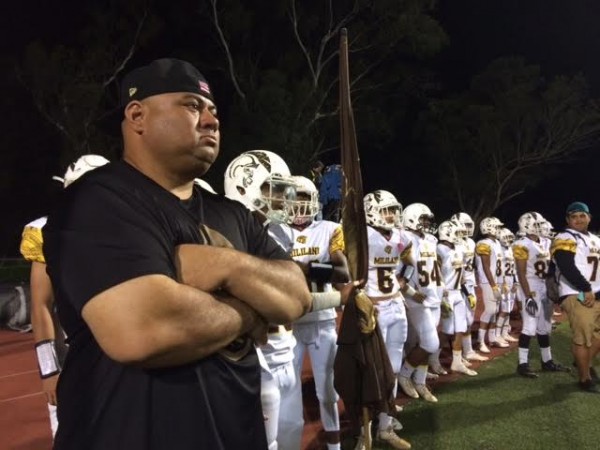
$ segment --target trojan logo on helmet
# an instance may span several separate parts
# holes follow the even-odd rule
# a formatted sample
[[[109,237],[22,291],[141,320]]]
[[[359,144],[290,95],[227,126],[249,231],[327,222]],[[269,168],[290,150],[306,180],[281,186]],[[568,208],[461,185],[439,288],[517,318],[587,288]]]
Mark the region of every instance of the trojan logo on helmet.
[[[367,224],[375,228],[390,230],[401,227],[401,220],[402,206],[398,201],[394,195],[387,191],[383,190],[377,190],[364,196],[364,204],[366,220]]]
[[[67,187],[78,179],[83,175],[88,172],[109,163],[107,159],[102,156],[94,154],[87,154],[80,157],[75,161],[69,165],[63,177],[55,176],[51,177],[55,180],[62,182],[65,189]]]
[[[289,169],[284,160],[276,154],[266,150],[253,150],[241,154],[230,162],[225,172],[225,178],[224,182],[225,194],[228,198],[239,201],[250,210],[258,212],[272,223],[288,223],[292,214],[291,203],[296,198],[296,186]]]

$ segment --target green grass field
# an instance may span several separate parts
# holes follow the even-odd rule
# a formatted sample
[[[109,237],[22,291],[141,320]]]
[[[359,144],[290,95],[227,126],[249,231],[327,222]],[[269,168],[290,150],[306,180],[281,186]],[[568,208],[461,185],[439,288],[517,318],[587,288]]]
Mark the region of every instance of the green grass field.
[[[472,378],[465,377],[453,382],[441,385],[434,391],[439,400],[436,405],[419,400],[408,403],[399,417],[405,428],[399,435],[411,442],[414,449],[482,450],[600,449],[600,395],[580,392],[577,388],[575,374],[541,372],[538,379],[526,379],[516,375],[517,349],[484,364],[478,368],[479,376]],[[553,359],[569,366],[573,361],[570,351],[570,332],[568,323],[564,322],[556,328],[552,338]],[[540,356],[537,341],[532,339],[530,362],[532,368],[537,371],[540,366]],[[374,442],[374,449],[386,449],[391,448]],[[352,449],[352,441],[344,442],[344,448]]]

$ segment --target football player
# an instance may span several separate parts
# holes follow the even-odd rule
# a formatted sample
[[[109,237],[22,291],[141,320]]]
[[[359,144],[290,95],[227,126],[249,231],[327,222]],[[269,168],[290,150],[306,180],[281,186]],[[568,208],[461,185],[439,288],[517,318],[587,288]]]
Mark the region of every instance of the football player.
[[[462,341],[467,329],[467,306],[462,294],[464,266],[463,241],[463,236],[467,232],[460,223],[453,221],[444,221],[438,229],[439,242],[437,246],[437,254],[445,287],[442,295],[452,307],[452,313],[442,317],[442,331],[452,339],[452,357],[451,371],[461,373],[471,376],[478,375],[475,371],[465,365],[462,355]]]
[[[436,230],[433,213],[425,204],[413,203],[405,208],[401,218],[408,240],[401,255],[401,264],[400,275],[406,282],[405,294],[410,332],[415,335],[408,340],[416,342],[408,353],[402,366],[399,379],[399,384],[408,397],[416,398],[420,397],[427,401],[437,402],[437,398],[431,393],[426,384],[430,355],[439,355],[440,342],[437,330],[441,313],[443,281],[440,272],[436,251],[437,241],[433,234]],[[448,373],[440,366],[431,368],[441,374]],[[444,302],[447,310],[449,304]]]
[[[527,212],[518,219],[519,229],[525,235],[513,244],[513,251],[516,263],[517,275],[521,287],[522,311],[523,326],[519,340],[519,360],[516,372],[523,377],[532,378],[537,378],[538,374],[529,368],[529,347],[531,338],[537,335],[542,359],[542,370],[549,371],[567,371],[564,367],[556,363],[552,359],[550,344],[550,335],[552,328],[551,321],[553,306],[547,297],[545,280],[550,262],[550,250],[548,241],[540,238],[543,218],[538,212]]]
[[[485,342],[486,332],[490,346],[503,347],[510,346],[496,331],[496,319],[502,294],[501,290],[502,262],[502,249],[498,239],[503,223],[495,217],[485,217],[480,224],[480,231],[483,236],[476,244],[476,255],[478,278],[484,302],[484,310],[480,318],[480,326],[478,332],[479,350],[483,353],[491,353]]]
[[[275,153],[264,150],[254,150],[243,153],[228,164],[225,174],[225,195],[229,198],[239,201],[252,211],[261,223],[268,228],[269,235],[291,254],[293,247],[293,241],[281,225],[293,221],[297,185],[284,160]],[[286,326],[279,325],[270,328],[266,344],[260,347],[259,355],[263,369],[261,379],[261,396],[269,450],[274,450],[279,448],[294,450],[300,448],[302,432],[301,423],[295,418],[302,417],[302,402],[297,401],[296,392],[301,386],[294,367],[294,349],[297,343],[290,325]],[[341,293],[313,293],[312,312],[338,306],[357,283],[347,283]],[[335,272],[315,265],[315,269],[307,274],[323,277],[325,272],[331,275]]]
[[[397,378],[402,365],[404,346],[407,336],[407,317],[398,274],[401,251],[409,240],[399,228],[401,224],[400,220],[402,207],[394,195],[384,190],[377,190],[367,194],[364,198],[364,205],[367,225],[369,265],[367,283],[365,287],[366,294],[373,302],[378,313],[377,320],[387,351],[393,371]],[[401,449],[410,448],[410,444],[396,435],[392,424],[393,418],[385,413],[380,413],[377,438],[389,444],[392,448]],[[392,392],[395,398],[397,391],[397,381]],[[358,449],[361,443],[359,439]]]
[[[489,358],[479,354],[473,348],[472,343],[471,328],[473,324],[477,299],[475,291],[477,283],[475,272],[475,252],[476,244],[472,238],[474,234],[475,225],[470,215],[464,212],[460,212],[453,215],[450,219],[463,225],[466,231],[463,238],[464,272],[463,276],[464,284],[463,294],[467,308],[467,330],[463,338],[462,344],[463,358],[468,361],[487,361]]]
[[[514,306],[518,284],[515,271],[515,262],[512,249],[512,245],[515,240],[515,235],[507,227],[500,230],[499,240],[502,247],[502,295],[500,305],[500,311],[497,318],[496,325],[496,331],[506,342],[516,342],[519,340],[514,338],[509,334],[510,328],[510,323],[509,316]]]
[[[39,370],[42,381],[42,385],[48,405],[52,435],[54,438],[58,425],[56,410],[56,387],[58,378],[66,352],[65,337],[54,310],[54,298],[50,279],[46,272],[46,264],[42,250],[43,244],[42,230],[48,218],[42,217],[26,225],[23,230],[20,251],[24,258],[31,263],[30,279],[31,297],[31,319]],[[108,163],[107,159],[99,155],[90,154],[82,156],[68,166],[63,178],[56,176],[52,178],[63,183],[63,187],[66,188],[87,172]]]
[[[295,184],[288,167],[284,160],[275,153],[264,150],[253,150],[241,154],[230,162],[226,170],[224,182],[225,195],[231,199],[239,201],[252,211],[264,226],[288,222],[292,211],[290,202],[296,198]],[[296,341],[289,326],[278,325],[269,328],[267,343],[260,347],[259,358],[262,366],[261,381],[261,397],[269,450],[277,450],[278,444],[283,448],[300,448],[285,444],[286,437],[291,443],[297,440],[294,434],[297,427],[293,424],[284,421],[280,411],[297,408],[302,409],[293,398],[293,391],[299,381],[296,376],[293,363]],[[276,239],[286,250],[290,251],[290,246]]]
[[[296,200],[291,203],[292,217],[289,226],[281,225],[281,230],[275,234],[286,233],[287,241],[292,243],[291,257],[302,267],[314,297],[331,298],[340,298],[340,293],[334,289],[332,282],[347,283],[350,277],[346,260],[343,233],[341,225],[335,222],[315,219],[319,211],[319,201],[317,189],[313,182],[306,177],[293,176],[296,187]],[[338,407],[337,403],[339,398],[334,388],[333,368],[337,345],[336,323],[337,313],[334,306],[328,308],[308,313],[292,324],[293,334],[296,340],[294,351],[294,365],[296,378],[300,381],[305,352],[309,354],[320,411],[320,416],[323,426],[327,443],[327,450],[340,450],[340,428]],[[301,407],[280,410],[280,421],[295,425],[296,442],[292,448],[300,448],[304,420]],[[301,383],[297,382],[292,394],[297,404],[302,405],[302,394]]]

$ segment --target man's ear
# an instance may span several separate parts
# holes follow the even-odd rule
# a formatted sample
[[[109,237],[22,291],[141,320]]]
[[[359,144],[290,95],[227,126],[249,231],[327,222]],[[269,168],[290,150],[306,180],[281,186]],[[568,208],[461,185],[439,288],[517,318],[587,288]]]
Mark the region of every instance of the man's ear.
[[[131,101],[126,107],[124,113],[124,119],[127,124],[135,131],[139,133],[143,132],[143,121],[145,113],[144,107],[141,102],[137,101]]]

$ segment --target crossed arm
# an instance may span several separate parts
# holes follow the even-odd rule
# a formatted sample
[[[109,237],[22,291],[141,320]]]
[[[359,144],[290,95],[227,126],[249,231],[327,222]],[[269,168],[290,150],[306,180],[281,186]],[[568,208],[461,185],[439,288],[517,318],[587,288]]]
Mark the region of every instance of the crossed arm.
[[[163,275],[148,275],[129,280],[106,290],[88,301],[81,312],[103,350],[114,360],[127,364],[136,364],[145,367],[162,367],[183,364],[211,355],[243,335],[261,335],[267,322],[276,323],[290,322],[306,312],[310,304],[310,295],[300,269],[291,261],[266,261],[232,249],[186,244],[177,249],[179,276],[177,281]]]

